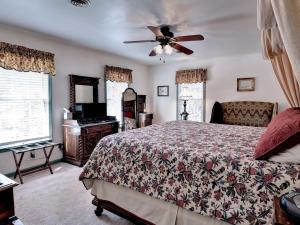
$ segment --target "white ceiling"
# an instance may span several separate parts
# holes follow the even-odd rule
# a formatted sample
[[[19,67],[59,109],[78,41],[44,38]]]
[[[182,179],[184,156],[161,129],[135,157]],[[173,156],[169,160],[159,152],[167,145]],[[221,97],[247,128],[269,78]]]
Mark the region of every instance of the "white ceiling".
[[[166,62],[177,60],[199,58],[203,59],[207,58],[257,52],[259,51],[259,36],[256,27],[256,0],[250,0],[91,0],[91,6],[86,8],[77,8],[70,4],[70,0],[0,0],[0,23],[13,25],[65,39],[74,43],[131,58],[146,64],[160,64],[159,57],[147,56],[156,43],[149,43],[125,45],[122,41],[129,40],[153,39],[154,35],[145,27],[149,25],[156,26],[163,24],[172,25],[175,36],[180,35],[201,34],[205,37],[205,41],[193,42],[182,42],[183,45],[194,50],[194,54],[190,56],[178,53],[166,57]]]

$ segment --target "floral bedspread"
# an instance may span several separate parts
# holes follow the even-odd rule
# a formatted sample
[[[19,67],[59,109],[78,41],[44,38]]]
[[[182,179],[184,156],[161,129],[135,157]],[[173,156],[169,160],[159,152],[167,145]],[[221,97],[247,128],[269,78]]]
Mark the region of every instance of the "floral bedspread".
[[[299,176],[300,164],[285,164],[254,160],[252,156],[256,144],[264,128],[211,124],[187,121],[173,121],[108,136],[100,141],[92,154],[81,175],[81,179],[85,178],[100,179],[135,190],[153,197],[176,204],[181,207],[203,215],[214,217],[232,224],[271,224],[273,219],[273,197],[278,196],[295,189],[300,188],[300,180]]]

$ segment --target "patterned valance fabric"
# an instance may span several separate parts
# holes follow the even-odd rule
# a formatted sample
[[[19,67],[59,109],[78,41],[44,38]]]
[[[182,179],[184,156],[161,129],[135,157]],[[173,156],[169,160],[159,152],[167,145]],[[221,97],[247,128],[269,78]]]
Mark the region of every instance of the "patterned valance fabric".
[[[14,70],[22,72],[35,72],[48,74],[52,75],[56,75],[54,60],[54,54],[37,50],[32,49],[21,46],[9,44],[8,43],[0,42],[0,67],[5,69]]]
[[[198,83],[205,82],[206,80],[206,69],[192,69],[190,70],[181,70],[176,72],[176,84],[187,83]]]
[[[277,103],[262,102],[248,101],[237,101],[233,102],[225,102],[221,103],[223,110],[223,120],[224,124],[238,125],[247,126],[266,127],[277,113],[278,106]]]
[[[106,66],[105,68],[105,72],[106,80],[114,81],[117,82],[121,82],[132,83],[132,70],[124,68],[110,66]]]

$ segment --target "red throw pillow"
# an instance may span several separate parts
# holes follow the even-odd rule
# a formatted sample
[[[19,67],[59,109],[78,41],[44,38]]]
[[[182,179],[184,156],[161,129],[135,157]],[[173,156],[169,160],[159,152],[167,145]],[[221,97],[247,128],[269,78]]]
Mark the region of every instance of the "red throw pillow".
[[[290,148],[294,146],[300,142],[300,108],[290,108],[279,114],[271,121],[266,130],[261,137],[256,147],[254,154],[254,159],[266,159],[271,156]]]
[[[133,112],[123,112],[124,117],[133,118]]]

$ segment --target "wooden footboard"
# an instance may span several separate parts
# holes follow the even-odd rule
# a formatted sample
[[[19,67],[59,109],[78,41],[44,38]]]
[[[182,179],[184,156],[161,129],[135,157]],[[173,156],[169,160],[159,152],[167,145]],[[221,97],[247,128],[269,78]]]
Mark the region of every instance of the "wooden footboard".
[[[155,225],[155,224],[148,221],[142,218],[141,218],[134,214],[128,211],[109,201],[105,200],[97,199],[95,196],[92,202],[92,203],[92,204],[96,206],[95,214],[98,216],[101,216],[104,209],[117,215],[137,225]]]

